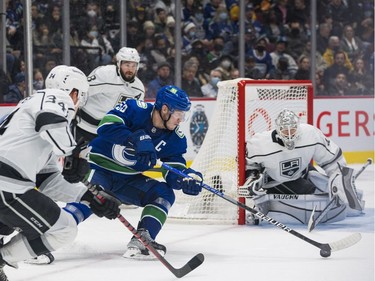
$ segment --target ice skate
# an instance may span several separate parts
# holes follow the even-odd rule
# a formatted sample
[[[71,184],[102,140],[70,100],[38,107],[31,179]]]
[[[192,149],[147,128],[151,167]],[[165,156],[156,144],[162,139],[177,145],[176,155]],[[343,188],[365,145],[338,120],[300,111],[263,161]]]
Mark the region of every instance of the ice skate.
[[[153,260],[157,258],[151,253],[149,251],[140,240],[133,236],[127,246],[127,249],[123,256],[123,257],[132,259],[145,260]],[[152,239],[148,231],[149,230],[141,229],[137,232],[148,241],[150,241],[150,244],[163,256],[165,255],[166,251],[166,247],[163,245],[159,244]]]

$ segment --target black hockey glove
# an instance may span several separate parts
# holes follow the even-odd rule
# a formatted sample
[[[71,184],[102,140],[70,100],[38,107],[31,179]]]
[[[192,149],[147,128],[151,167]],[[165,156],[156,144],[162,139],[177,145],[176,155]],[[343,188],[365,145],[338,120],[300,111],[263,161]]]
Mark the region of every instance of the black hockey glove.
[[[73,150],[72,155],[65,157],[64,161],[64,165],[62,174],[67,181],[71,183],[76,183],[83,180],[85,176],[89,170],[89,164],[86,158],[88,153],[91,150],[88,146],[88,142],[84,141],[82,137],[78,142],[76,148]]]
[[[131,147],[133,147],[135,152],[135,157],[138,165],[145,167],[144,170],[150,169],[151,168],[156,165],[157,156],[156,153],[151,137],[143,130],[138,130],[130,135],[127,140]]]
[[[121,205],[121,201],[116,198],[108,193],[104,191],[104,189],[99,185],[91,185],[90,183],[86,183],[87,187],[89,188],[82,197],[81,201],[86,201],[94,214],[100,217],[105,217],[109,219],[113,219],[117,218],[120,213],[119,205]]]
[[[192,178],[184,177],[186,178],[179,177],[176,182],[178,187],[176,188],[178,189],[182,189],[183,193],[194,196],[199,194],[202,190],[202,185],[203,177],[201,173],[194,170],[190,168],[186,169],[185,168],[182,172]]]

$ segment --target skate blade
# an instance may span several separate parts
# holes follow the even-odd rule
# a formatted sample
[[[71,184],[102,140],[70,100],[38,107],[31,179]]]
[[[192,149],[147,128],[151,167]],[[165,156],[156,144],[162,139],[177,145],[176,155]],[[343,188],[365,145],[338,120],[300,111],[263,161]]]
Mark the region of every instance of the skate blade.
[[[157,260],[157,259],[152,253],[150,254],[144,254],[137,248],[128,248],[124,254],[123,255],[124,259],[125,258],[136,260],[147,260],[151,261],[153,260]],[[166,254],[162,251],[157,251],[163,256]]]

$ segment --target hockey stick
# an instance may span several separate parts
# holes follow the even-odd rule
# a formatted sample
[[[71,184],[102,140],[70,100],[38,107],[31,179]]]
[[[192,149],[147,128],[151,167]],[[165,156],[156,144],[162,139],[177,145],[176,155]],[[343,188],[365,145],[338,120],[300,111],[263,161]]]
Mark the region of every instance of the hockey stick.
[[[266,215],[261,212],[254,209],[228,196],[216,189],[202,182],[202,187],[218,196],[227,201],[239,207],[248,211],[260,219],[264,220],[273,225],[295,236],[320,249],[320,255],[323,257],[329,257],[333,251],[338,251],[349,247],[355,244],[361,240],[361,233],[354,233],[347,237],[342,239],[335,242],[327,243],[320,243],[309,238],[287,226]],[[158,164],[163,168],[167,170],[177,174],[185,178],[193,178],[186,174],[181,171],[170,166],[158,160]]]
[[[373,160],[370,158],[368,158],[366,162],[356,174],[355,177],[356,180],[358,177],[368,166],[372,164]]]
[[[331,209],[331,207],[334,203],[338,203],[339,197],[336,195],[334,195],[331,200],[321,212],[316,219],[314,219],[315,209],[316,206],[314,206],[314,208],[310,216],[310,218],[308,224],[308,231],[311,232],[316,226]]]
[[[334,203],[337,203],[339,199],[337,195],[334,195],[331,200],[321,212],[316,219],[314,219],[315,207],[314,209],[310,216],[310,218],[308,224],[308,231],[310,232],[316,227],[326,214],[330,211],[331,207]],[[355,175],[354,178],[357,179],[360,174],[371,164],[372,164],[372,159],[370,158],[368,158],[366,162],[361,168]]]
[[[118,218],[121,222],[128,230],[132,232],[135,237],[142,242],[147,249],[154,254],[157,259],[171,272],[178,278],[180,278],[186,275],[195,269],[199,266],[204,262],[204,255],[201,253],[197,254],[182,267],[180,268],[176,268],[171,265],[149,242],[146,238],[139,234],[135,228],[119,213]]]

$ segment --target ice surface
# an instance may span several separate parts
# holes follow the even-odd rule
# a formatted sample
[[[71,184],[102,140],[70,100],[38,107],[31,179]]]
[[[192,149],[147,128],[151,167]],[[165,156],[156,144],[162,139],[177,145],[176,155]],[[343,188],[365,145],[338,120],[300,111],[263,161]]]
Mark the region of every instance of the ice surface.
[[[333,224],[319,225],[313,232],[308,233],[306,225],[287,225],[317,242],[327,243],[339,240],[355,232],[362,233],[362,240],[350,248],[332,253],[330,258],[320,258],[319,249],[288,233],[266,223],[256,226],[185,224],[168,222],[156,240],[168,247],[166,258],[174,267],[181,267],[196,254],[202,252],[205,256],[205,263],[181,279],[183,280],[210,281],[246,280],[263,281],[354,281],[374,281],[374,166],[369,166],[357,180],[357,188],[363,189],[366,202],[365,215],[358,217],[351,217]],[[54,252],[56,259],[51,265],[32,265],[20,263],[18,270],[6,267],[6,272],[10,281],[124,281],[128,280],[141,281],[158,281],[177,280],[175,276],[158,261],[136,261],[123,258],[125,247],[132,235],[126,227],[118,220],[110,221],[93,216],[79,226],[79,233],[74,243]],[[135,227],[142,209],[122,210],[123,214]],[[361,165],[350,165],[358,170]]]

